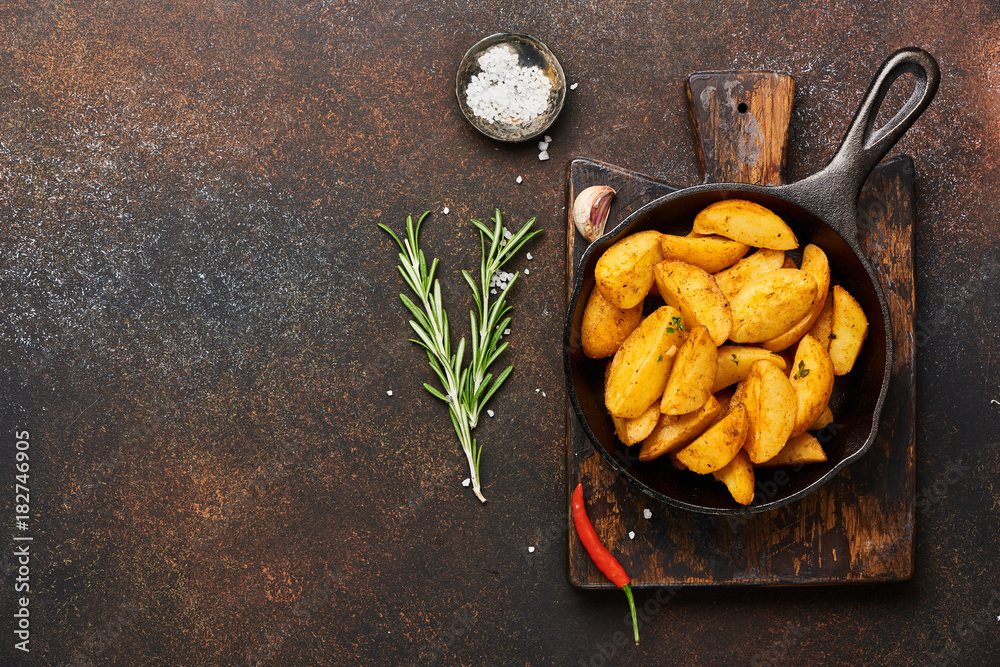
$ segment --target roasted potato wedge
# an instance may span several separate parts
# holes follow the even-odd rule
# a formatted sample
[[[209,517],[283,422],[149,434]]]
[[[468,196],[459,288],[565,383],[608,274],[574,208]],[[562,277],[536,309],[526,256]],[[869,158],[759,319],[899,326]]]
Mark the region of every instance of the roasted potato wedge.
[[[809,426],[808,431],[816,431],[824,428],[833,422],[833,414],[831,409],[828,404],[819,417]]]
[[[759,345],[767,350],[778,351],[783,350],[795,344],[810,330],[818,318],[824,307],[828,295],[831,276],[829,263],[826,254],[817,246],[810,244],[804,248],[801,270],[813,276],[817,284],[817,298],[807,313],[787,331],[769,340],[763,342]]]
[[[626,339],[639,324],[642,314],[642,302],[629,309],[621,309],[608,301],[596,287],[591,293],[584,311],[581,326],[581,339],[583,352],[588,357],[597,359],[612,356]]]
[[[595,267],[595,277],[598,287],[606,299],[619,308],[624,309],[632,308],[643,301],[653,283],[653,267],[663,259],[660,241],[661,232],[650,230],[626,236],[607,249],[598,260]]]
[[[644,319],[624,342],[614,357],[606,380],[605,405],[613,416],[628,418],[639,417],[662,396],[673,362],[673,358],[683,341],[683,334],[676,326],[680,313],[671,306],[662,306]]]
[[[844,375],[851,370],[861,350],[867,335],[868,323],[865,313],[856,300],[844,289],[838,285],[833,287],[833,310],[829,352],[836,375]]]
[[[682,415],[695,411],[707,401],[712,393],[717,371],[717,348],[707,328],[703,326],[695,326],[690,331],[687,339],[678,351],[659,406],[660,412],[667,415]]]
[[[717,234],[751,246],[782,250],[790,250],[798,247],[798,242],[793,232],[783,220],[769,209],[753,202],[737,199],[715,202],[698,213],[693,223],[692,231],[701,234]]]
[[[730,301],[750,279],[772,270],[782,268],[785,257],[784,251],[779,250],[761,249],[745,257],[729,268],[715,274],[714,277],[718,286],[726,297]]]
[[[817,439],[807,432],[790,438],[784,447],[772,458],[756,465],[761,468],[774,468],[822,462],[828,460],[826,455]]]
[[[832,393],[834,382],[834,369],[828,353],[818,341],[807,333],[799,342],[789,375],[789,379],[797,397],[797,411],[792,436],[804,433],[822,414],[827,406]]]
[[[746,441],[749,423],[746,409],[743,404],[738,404],[726,415],[710,427],[690,444],[676,454],[677,459],[695,473],[707,474],[720,469],[730,462]]]
[[[728,412],[730,404],[735,393],[735,387],[726,387],[713,393],[713,397],[719,402],[723,413]]]
[[[833,302],[832,291],[828,290],[824,305],[812,327],[810,329],[808,333],[823,345],[825,349],[829,350],[830,338],[832,331]]]
[[[673,467],[678,470],[681,471],[687,470],[687,466],[681,462],[677,457],[677,454],[674,452],[667,455]]]
[[[722,411],[722,407],[713,395],[698,409],[693,412],[679,416],[661,414],[655,427],[652,431],[642,442],[642,447],[639,454],[639,461],[649,461],[665,454],[671,453],[681,449],[706,430],[716,419]]]
[[[718,348],[718,356],[717,371],[713,389],[713,393],[746,379],[754,362],[760,360],[768,360],[775,364],[782,370],[787,370],[787,365],[783,357],[765,349],[759,347],[732,345],[726,345]]]
[[[809,311],[817,296],[817,284],[812,275],[798,269],[777,269],[752,278],[731,301],[731,308],[733,324],[728,337],[735,343],[755,343],[768,340],[786,331]]]
[[[666,303],[678,309],[683,317],[683,325],[689,329],[701,325],[707,328],[716,346],[720,345],[729,337],[732,323],[729,303],[717,285],[711,274],[693,265],[675,260],[664,260],[654,266],[654,276],[660,295]]]
[[[725,484],[736,502],[742,505],[749,505],[753,499],[755,488],[754,468],[745,450],[741,449],[727,465],[712,473],[715,478]]]
[[[624,418],[612,416],[616,433],[621,441],[627,445],[633,445],[645,440],[655,428],[661,415],[658,405],[654,402],[643,414],[636,418]]]
[[[661,245],[664,259],[672,259],[682,261],[698,267],[711,274],[721,271],[731,266],[743,257],[749,250],[749,246],[720,236],[679,236],[664,234],[661,238]]]
[[[745,448],[750,458],[755,464],[768,460],[777,454],[785,444],[790,436],[796,420],[797,408],[797,397],[789,379],[779,367],[769,361],[755,361],[746,382],[742,404],[746,407],[749,425]]]

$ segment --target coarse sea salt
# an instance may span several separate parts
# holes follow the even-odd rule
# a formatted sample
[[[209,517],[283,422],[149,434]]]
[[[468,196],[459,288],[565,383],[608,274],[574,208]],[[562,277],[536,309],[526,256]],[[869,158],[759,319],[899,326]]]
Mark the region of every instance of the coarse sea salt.
[[[648,520],[652,517],[652,513],[650,509],[649,510],[648,508],[643,510],[643,514],[644,518]]]
[[[492,124],[498,121],[514,123],[531,121],[546,111],[552,82],[538,66],[520,67],[518,56],[508,45],[500,44],[489,49],[477,59],[482,72],[472,77],[465,91],[467,104],[474,114]]]

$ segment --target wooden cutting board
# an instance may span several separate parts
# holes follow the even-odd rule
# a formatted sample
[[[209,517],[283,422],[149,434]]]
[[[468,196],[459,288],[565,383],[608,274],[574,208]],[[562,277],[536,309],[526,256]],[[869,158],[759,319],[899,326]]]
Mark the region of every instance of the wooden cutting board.
[[[895,350],[894,365],[878,437],[869,452],[818,491],[793,504],[748,518],[705,515],[677,509],[644,495],[607,470],[568,405],[567,454],[567,501],[579,480],[592,490],[587,507],[598,534],[640,587],[711,585],[774,585],[856,583],[906,580],[912,576],[914,559],[915,451],[915,392],[913,326],[914,289],[912,244],[914,216],[913,163],[905,156],[884,161],[869,178],[858,204],[861,244],[881,278],[890,308]],[[775,73],[711,72],[690,75],[686,86],[705,182],[749,182],[773,185],[781,184],[794,84],[791,77]],[[608,184],[617,191],[608,224],[609,229],[645,203],[680,188],[617,166],[580,158],[569,164],[567,212],[571,212],[576,193],[591,185]],[[568,521],[568,580],[580,588],[614,588],[591,562]],[[568,223],[567,296],[573,283],[574,271],[588,243]]]

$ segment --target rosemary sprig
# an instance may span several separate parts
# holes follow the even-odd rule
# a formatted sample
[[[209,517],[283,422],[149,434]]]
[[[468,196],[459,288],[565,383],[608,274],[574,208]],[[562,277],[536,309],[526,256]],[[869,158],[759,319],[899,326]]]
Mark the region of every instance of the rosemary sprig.
[[[471,434],[478,422],[481,411],[514,369],[510,365],[495,377],[488,369],[509,346],[499,340],[511,321],[508,295],[516,280],[516,274],[495,298],[491,300],[490,286],[494,276],[540,230],[530,231],[535,219],[530,220],[514,234],[506,238],[499,209],[496,209],[492,227],[477,220],[471,220],[481,234],[481,261],[478,284],[469,272],[463,270],[462,275],[471,289],[476,308],[470,311],[472,349],[465,365],[466,339],[461,337],[454,354],[451,350],[448,317],[442,303],[440,283],[433,277],[439,262],[436,258],[428,265],[423,252],[418,245],[419,229],[429,212],[425,212],[414,224],[412,216],[407,217],[406,238],[402,239],[388,227],[380,223],[379,227],[391,235],[401,249],[399,272],[420,303],[416,304],[403,293],[399,298],[414,317],[408,322],[418,337],[410,340],[424,348],[431,368],[440,381],[441,390],[425,382],[423,387],[447,404],[453,426],[468,460],[473,491],[482,502],[486,502],[481,492],[479,467],[482,448]]]

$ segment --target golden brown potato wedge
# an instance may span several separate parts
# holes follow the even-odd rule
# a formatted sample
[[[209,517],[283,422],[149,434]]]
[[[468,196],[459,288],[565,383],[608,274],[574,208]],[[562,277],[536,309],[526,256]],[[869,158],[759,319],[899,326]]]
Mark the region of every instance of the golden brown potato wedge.
[[[730,386],[719,390],[713,393],[714,398],[719,402],[722,412],[725,413],[729,411],[729,407],[735,393],[735,387]]]
[[[711,426],[690,444],[677,453],[677,459],[695,473],[707,474],[720,469],[730,462],[744,444],[747,438],[749,422],[746,409],[741,403],[733,407],[729,413]]]
[[[761,343],[760,346],[766,349],[776,351],[784,350],[799,341],[812,327],[818,318],[824,307],[829,289],[831,275],[827,255],[818,247],[810,243],[804,250],[801,270],[813,276],[817,284],[817,298],[807,313],[789,329],[776,337]]]
[[[828,404],[821,414],[810,426],[807,430],[810,431],[814,431],[822,429],[833,422],[833,414],[831,409]]]
[[[753,465],[745,451],[741,449],[727,465],[712,473],[715,478],[725,484],[736,502],[743,505],[748,505],[753,501],[755,481]]]
[[[687,470],[687,466],[681,462],[677,457],[676,451],[667,455],[673,467],[678,470],[682,471]]]
[[[657,425],[660,415],[659,406],[654,402],[643,414],[636,418],[624,418],[612,416],[616,433],[621,441],[627,445],[634,445],[646,439]]]
[[[771,468],[793,466],[804,464],[823,462],[828,459],[817,439],[808,433],[803,433],[789,439],[786,444],[773,458],[755,465],[762,468]]]
[[[761,249],[756,252],[740,260],[731,267],[715,274],[716,283],[726,297],[730,301],[751,278],[775,269],[782,268],[785,257],[784,251],[779,250]]]
[[[614,355],[624,341],[638,325],[641,319],[642,311],[641,303],[630,309],[620,309],[606,300],[600,290],[595,288],[591,293],[584,311],[581,327],[581,341],[584,354],[591,358],[602,358]]]
[[[639,461],[649,461],[665,454],[671,453],[681,449],[706,430],[716,419],[722,411],[722,407],[716,399],[710,396],[708,400],[696,411],[680,416],[665,415],[661,414],[655,427],[642,443],[642,447],[639,454]]]
[[[867,335],[868,323],[865,313],[856,300],[844,289],[838,285],[833,287],[833,303],[832,330],[830,336],[829,354],[832,361],[835,375],[844,375],[851,370],[860,352]]]
[[[833,303],[832,291],[828,290],[824,305],[812,327],[810,329],[808,333],[823,345],[825,349],[829,350],[830,338],[832,331]]]
[[[660,412],[669,415],[682,415],[695,411],[707,401],[712,393],[717,371],[717,348],[707,328],[703,326],[695,326],[690,331],[687,339],[678,351],[659,406]]]
[[[765,207],[750,201],[734,199],[714,203],[698,213],[693,223],[692,231],[701,234],[717,234],[751,246],[782,250],[797,249],[798,243],[793,232],[781,218]]]
[[[664,260],[654,266],[654,276],[660,295],[666,303],[678,309],[683,317],[683,325],[689,329],[701,325],[707,328],[716,346],[721,345],[729,336],[732,323],[729,303],[717,285],[711,274],[693,265],[675,260]]]
[[[676,351],[683,342],[683,334],[675,325],[681,313],[669,306],[663,306],[645,318],[620,347],[611,364],[606,383],[605,404],[612,415],[625,418],[637,418],[661,397],[667,381]]]
[[[699,267],[711,274],[721,271],[731,266],[743,257],[749,250],[749,246],[720,236],[679,236],[664,234],[661,238],[661,245],[664,259],[673,259],[685,262]]]
[[[788,376],[797,396],[797,410],[792,435],[798,435],[805,432],[822,414],[827,407],[834,386],[834,369],[828,353],[818,341],[807,333],[799,342],[794,360]]]
[[[747,409],[749,425],[745,447],[751,460],[756,463],[768,460],[778,453],[787,441],[795,424],[797,409],[797,396],[788,378],[772,361],[755,361],[746,382],[742,403]]]
[[[791,258],[786,256],[784,262],[780,268],[800,268],[795,265],[795,261]]]
[[[618,241],[604,252],[595,266],[595,277],[598,287],[606,299],[619,308],[628,309],[642,303],[653,282],[652,270],[654,265],[663,259],[660,241],[661,232],[649,230],[630,235]]]
[[[753,363],[758,360],[768,360],[774,363],[782,370],[787,370],[787,364],[781,356],[760,347],[733,345],[726,345],[718,348],[718,361],[713,393],[747,378]]]
[[[731,308],[733,325],[728,338],[737,343],[755,343],[768,340],[786,331],[809,311],[816,298],[817,290],[816,280],[810,274],[798,269],[777,269],[752,278],[731,301]]]

